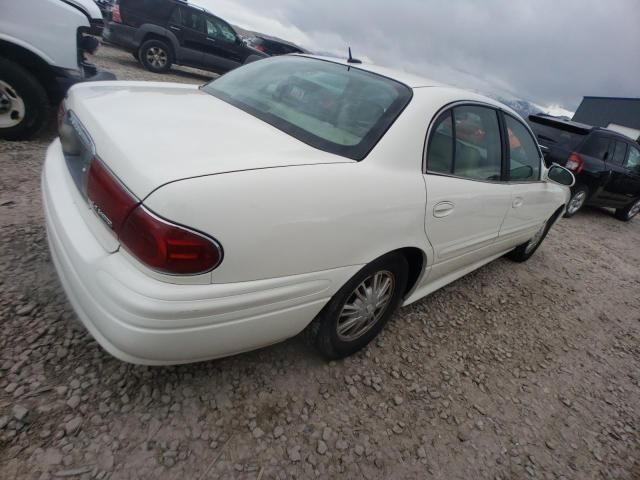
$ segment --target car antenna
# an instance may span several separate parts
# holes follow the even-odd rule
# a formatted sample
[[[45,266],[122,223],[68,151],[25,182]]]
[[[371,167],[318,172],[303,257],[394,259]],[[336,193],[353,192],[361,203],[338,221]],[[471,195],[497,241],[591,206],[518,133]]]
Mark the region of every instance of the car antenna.
[[[349,63],[360,64],[363,62],[360,60],[352,57],[351,47],[348,47],[348,57],[347,62]]]

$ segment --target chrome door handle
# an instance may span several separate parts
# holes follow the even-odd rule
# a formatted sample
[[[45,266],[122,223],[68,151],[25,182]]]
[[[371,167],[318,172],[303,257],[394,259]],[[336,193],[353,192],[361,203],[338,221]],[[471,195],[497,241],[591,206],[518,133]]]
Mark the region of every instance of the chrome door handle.
[[[180,27],[174,26],[169,26],[169,28],[175,31],[180,31],[181,29]]]
[[[452,202],[448,201],[442,201],[435,205],[433,209],[433,213],[434,217],[440,218],[445,217],[451,214],[455,210],[455,206]]]
[[[512,207],[514,208],[518,208],[522,206],[524,202],[522,197],[517,197],[513,200]]]

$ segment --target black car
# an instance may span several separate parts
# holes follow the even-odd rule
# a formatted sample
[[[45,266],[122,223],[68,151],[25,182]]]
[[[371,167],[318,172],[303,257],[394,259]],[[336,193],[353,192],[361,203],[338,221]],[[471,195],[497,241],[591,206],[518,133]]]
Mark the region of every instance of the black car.
[[[201,8],[180,0],[117,0],[111,11],[111,19],[107,22],[103,35],[104,39],[128,50],[151,72],[163,72],[168,70],[173,63],[223,73],[244,64],[261,58],[268,55],[246,45],[228,23]]]
[[[282,55],[296,53],[308,53],[304,49],[292,43],[276,38],[263,35],[257,35],[247,40],[250,46],[262,52],[271,56]]]
[[[565,216],[571,217],[585,204],[616,209],[616,217],[624,221],[628,221],[640,212],[640,145],[632,139],[616,132],[606,129],[544,115],[530,115],[529,122],[545,152],[545,160],[548,164],[557,163],[573,171],[576,180]]]

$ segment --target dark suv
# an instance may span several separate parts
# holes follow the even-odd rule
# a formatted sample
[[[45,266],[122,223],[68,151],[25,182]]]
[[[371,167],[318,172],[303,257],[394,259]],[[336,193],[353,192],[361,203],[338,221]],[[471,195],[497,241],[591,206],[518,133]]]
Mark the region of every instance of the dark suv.
[[[109,42],[129,50],[147,69],[153,72],[163,72],[168,70],[173,63],[222,73],[268,55],[246,45],[228,23],[201,8],[180,0],[117,0],[111,12],[111,19],[107,23],[102,37]]]
[[[271,56],[283,55],[295,53],[307,53],[305,50],[298,46],[289,42],[264,35],[256,35],[249,39],[248,45],[262,52]]]
[[[640,212],[640,145],[630,138],[607,129],[595,127],[571,121],[567,121],[545,115],[530,115],[529,122],[545,152],[545,160],[546,164],[557,163],[573,171],[576,180],[565,216],[573,216],[584,204],[615,208],[617,219],[628,221]]]

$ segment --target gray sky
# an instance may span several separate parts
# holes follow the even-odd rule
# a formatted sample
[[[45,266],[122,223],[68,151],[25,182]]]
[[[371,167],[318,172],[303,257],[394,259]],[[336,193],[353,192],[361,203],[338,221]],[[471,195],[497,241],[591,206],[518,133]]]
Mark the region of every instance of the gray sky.
[[[624,96],[640,97],[640,0],[311,0],[193,0],[229,21],[243,27],[286,38],[312,50],[346,54],[347,46],[351,45],[355,56],[381,64],[419,73],[435,80],[491,94],[510,94],[546,107],[555,106],[574,111],[583,95]]]

